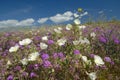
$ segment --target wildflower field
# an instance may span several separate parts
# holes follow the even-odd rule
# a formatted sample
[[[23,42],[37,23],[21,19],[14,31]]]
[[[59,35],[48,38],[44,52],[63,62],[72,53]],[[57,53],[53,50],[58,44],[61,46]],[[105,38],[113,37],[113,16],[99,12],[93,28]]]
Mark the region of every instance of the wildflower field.
[[[64,26],[47,27],[38,29],[22,31],[2,32],[0,35],[0,80],[120,80],[120,23],[118,22],[107,22],[99,23],[85,24],[81,24],[81,20],[79,19],[79,15],[75,14],[74,16],[75,18],[72,24],[68,24]]]

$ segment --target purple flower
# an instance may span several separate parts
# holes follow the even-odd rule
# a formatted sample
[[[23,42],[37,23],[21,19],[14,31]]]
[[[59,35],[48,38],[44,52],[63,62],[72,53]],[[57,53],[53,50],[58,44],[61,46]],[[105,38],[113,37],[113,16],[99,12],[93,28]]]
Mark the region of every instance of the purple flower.
[[[0,66],[2,66],[3,65],[3,61],[1,59],[0,61]]]
[[[104,65],[100,67],[103,69],[105,69],[108,68]]]
[[[79,50],[74,50],[74,54],[76,55],[81,53],[80,52]]]
[[[40,44],[35,45],[39,47],[40,47]]]
[[[54,64],[54,66],[56,69],[60,69],[61,66],[58,64]]]
[[[95,65],[95,69],[98,69],[96,70],[100,69],[100,66]]]
[[[7,79],[8,80],[13,80],[14,77],[11,75],[9,75]]]
[[[37,69],[39,68],[39,64],[35,64],[34,67],[34,69],[38,70]]]
[[[120,42],[118,39],[114,39],[114,43],[119,44]]]
[[[25,48],[21,45],[19,45],[20,49],[24,49]]]
[[[1,71],[1,74],[5,74],[6,72],[5,68],[4,70],[3,68]]]
[[[5,52],[4,52],[0,55],[4,57],[8,54]]]
[[[1,51],[4,49],[0,48],[0,52]]]
[[[111,62],[111,58],[110,57],[106,57],[103,59],[107,62]]]
[[[14,41],[10,41],[10,45],[13,46],[16,44]]]
[[[51,66],[51,62],[47,60],[46,59],[43,63],[43,66],[46,67],[46,68]]]
[[[38,52],[40,49],[40,47],[37,47]]]
[[[53,56],[55,59],[58,58],[58,54],[56,53],[54,53]]]
[[[40,39],[40,37],[39,36],[35,36],[34,40],[35,39],[37,41],[41,40]]]
[[[95,32],[99,30],[101,28],[98,27],[94,28],[93,32],[94,31]]]
[[[26,72],[22,72],[22,76],[28,76],[28,73]]]
[[[33,70],[34,68],[34,67],[31,63],[28,67],[29,70]]]
[[[107,41],[107,39],[106,38],[101,36],[99,39],[101,42],[106,43]]]
[[[58,56],[61,58],[64,58],[65,57],[63,53],[61,52],[59,54],[58,52]]]
[[[84,34],[88,32],[88,30],[84,29],[83,32]]]
[[[111,65],[114,65],[115,64],[114,61],[111,61]]]
[[[11,35],[10,33],[6,33],[5,36],[7,37]]]
[[[36,77],[37,77],[37,74],[33,72],[31,72],[30,75],[31,78]]]
[[[41,56],[43,60],[45,60],[49,58],[49,55],[45,53],[43,54],[41,55],[43,56]]]
[[[20,71],[22,69],[21,66],[16,66],[14,69],[18,71]]]
[[[48,32],[47,35],[50,36],[51,36],[51,32]]]
[[[94,58],[94,54],[92,54],[88,55],[92,58]]]
[[[48,44],[53,44],[55,42],[52,40],[48,40]]]
[[[32,46],[28,45],[27,48],[30,49],[31,47]]]

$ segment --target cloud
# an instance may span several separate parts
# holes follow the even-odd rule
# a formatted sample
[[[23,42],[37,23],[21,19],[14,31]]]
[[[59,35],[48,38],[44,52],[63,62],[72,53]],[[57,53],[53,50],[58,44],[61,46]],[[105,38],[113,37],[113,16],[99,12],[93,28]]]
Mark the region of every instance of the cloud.
[[[0,21],[0,28],[9,27],[10,26],[14,26],[12,27],[17,26],[15,25],[19,22],[16,20],[3,20],[5,21]]]
[[[0,21],[0,28],[11,27],[24,26],[32,26],[33,25],[35,20],[31,18],[27,18],[29,19],[21,20],[22,21],[14,20],[6,20]]]
[[[73,20],[73,13],[70,11],[68,11],[63,14],[56,14],[56,15],[49,18],[49,20],[50,20],[55,23],[60,23],[68,21]]]
[[[40,18],[38,21],[38,23],[42,23],[41,24],[46,22],[48,19],[49,18]]]
[[[36,22],[37,23],[38,23],[42,24],[48,21],[49,20],[53,22],[54,23],[61,23],[69,21],[74,19],[74,14],[76,14],[71,12],[71,11],[67,11],[62,14],[59,14],[59,13],[55,15],[50,17],[40,18],[37,20],[37,22],[32,18],[25,19],[20,21],[16,20],[6,20],[0,21],[0,28],[4,27],[2,28],[9,27],[18,27],[21,26],[19,27],[24,26],[22,27],[27,26],[34,26]],[[80,18],[88,14],[88,12],[85,12],[79,15]],[[26,10],[25,12],[27,12]]]
[[[112,12],[114,10],[109,10],[109,12]]]
[[[104,11],[102,10],[102,11],[97,12],[100,14],[104,13]]]
[[[82,16],[88,15],[88,12],[83,12],[85,13],[80,14],[80,17],[84,17]]]
[[[32,26],[35,21],[35,20],[31,18],[27,18],[29,19],[23,20],[21,21],[16,24],[16,26]]]
[[[67,16],[70,17],[74,14],[70,11],[68,11],[64,13],[63,16]]]

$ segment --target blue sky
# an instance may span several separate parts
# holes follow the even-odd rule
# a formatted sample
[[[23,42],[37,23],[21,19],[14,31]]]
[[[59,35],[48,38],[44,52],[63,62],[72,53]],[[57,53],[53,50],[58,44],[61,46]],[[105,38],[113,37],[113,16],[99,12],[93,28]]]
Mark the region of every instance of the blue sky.
[[[103,12],[108,18],[117,17],[115,18],[120,19],[120,15],[119,17],[120,12],[119,7],[120,9],[120,4],[119,6],[120,0],[0,0],[1,1],[0,4],[0,24],[4,25],[5,21],[9,20],[13,20],[12,22],[13,24],[16,19],[16,22],[21,22],[21,24],[26,22],[27,22],[26,20],[28,20],[28,22],[29,24],[29,18],[32,23],[36,24],[33,22],[37,22],[39,19],[44,18],[48,18],[56,16],[57,14],[61,14],[61,15],[68,11],[71,11],[72,13],[76,12],[77,8],[81,7],[82,8],[89,13],[87,14],[90,15],[91,15],[95,17],[96,18]],[[54,23],[53,21],[47,20],[48,22],[49,24],[49,22]],[[9,24],[9,21],[8,22]]]

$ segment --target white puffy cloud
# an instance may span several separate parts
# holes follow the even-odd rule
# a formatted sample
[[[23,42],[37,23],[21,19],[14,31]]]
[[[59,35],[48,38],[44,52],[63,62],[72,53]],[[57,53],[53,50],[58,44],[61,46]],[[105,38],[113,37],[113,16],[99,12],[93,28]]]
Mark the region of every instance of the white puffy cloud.
[[[18,20],[3,20],[5,21],[0,21],[0,28],[8,27],[9,26],[14,26],[12,27],[16,26],[17,22],[18,24]]]
[[[64,13],[63,16],[67,16],[70,17],[74,14],[70,11],[68,11]]]
[[[40,18],[38,21],[38,23],[44,23],[49,19],[47,18]]]
[[[55,23],[60,23],[69,21],[74,19],[74,17],[76,13],[74,13],[70,11],[67,11],[62,14],[59,14],[59,13],[55,15],[50,17],[40,18],[37,20],[37,24],[38,23],[42,24],[43,23],[47,22],[49,20]],[[20,21],[12,19],[14,20],[6,20],[0,21],[0,28],[1,28],[4,27],[2,28],[7,27],[13,27],[24,26],[22,27],[27,26],[33,26],[36,22],[36,21],[32,18],[30,18],[26,19]],[[88,14],[88,12],[85,12],[79,15],[76,16],[79,16],[80,18]]]
[[[89,14],[88,13],[88,12],[85,12],[79,15],[82,17]]]
[[[29,19],[23,20],[21,21],[16,24],[16,26],[32,26],[35,20],[31,18],[27,18]]]
[[[34,22],[34,19],[30,18],[23,20],[20,21],[16,20],[6,20],[0,21],[0,28],[11,27],[24,26],[32,26]]]
[[[68,21],[73,20],[73,13],[70,11],[68,11],[63,14],[56,14],[56,15],[49,18],[52,22],[56,23],[60,23]]]
[[[81,18],[86,15],[88,15],[88,12],[87,11],[79,15],[76,13],[74,13],[70,11],[67,11],[62,14],[59,14],[59,13],[53,16],[46,18],[40,18],[38,21],[38,23],[44,23],[48,20],[49,20],[55,23],[61,23],[72,20],[75,18],[73,17],[77,17]]]
[[[102,10],[102,11],[97,12],[100,14],[104,13],[104,11]]]

